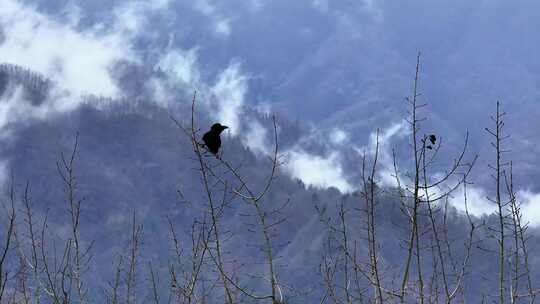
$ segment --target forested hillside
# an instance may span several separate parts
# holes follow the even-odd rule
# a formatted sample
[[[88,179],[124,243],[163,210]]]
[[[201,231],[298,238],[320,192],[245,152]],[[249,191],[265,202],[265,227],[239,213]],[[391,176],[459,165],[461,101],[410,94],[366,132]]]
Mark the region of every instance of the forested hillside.
[[[1,154],[7,174],[3,178],[1,248],[5,253],[1,261],[2,303],[34,303],[39,298],[44,303],[150,303],[288,303],[397,302],[418,303],[419,298],[431,303],[492,301],[498,297],[500,256],[497,214],[480,219],[455,209],[448,200],[463,200],[463,183],[475,156],[466,154],[459,166],[448,168],[449,179],[441,184],[420,169],[418,184],[414,186],[415,168],[404,168],[398,163],[395,171],[403,184],[392,186],[382,185],[377,174],[376,147],[353,165],[358,190],[344,194],[336,189],[310,187],[291,177],[285,169],[289,157],[281,150],[293,145],[307,127],[286,117],[273,117],[248,108],[244,111],[261,121],[269,135],[276,131],[277,153],[273,153],[276,141],[267,141],[269,154],[246,148],[240,137],[224,133],[222,150],[218,159],[192,140],[198,141],[211,123],[206,113],[188,98],[165,107],[145,100],[117,100],[88,96],[80,107],[42,118],[38,116],[10,121],[3,129],[10,134],[2,137]],[[540,262],[535,254],[540,248],[536,239],[537,231],[513,220],[518,214],[506,190],[510,176],[505,174],[500,183],[506,242],[502,262],[505,266],[503,284],[505,295],[527,303],[536,293],[536,283],[540,278]],[[38,110],[50,101],[49,91],[54,84],[39,75],[15,66],[1,65],[0,70],[0,91],[3,100],[11,100],[14,94],[23,94],[16,100]],[[420,167],[427,169],[441,146],[437,140],[419,135],[417,156],[425,161]],[[434,164],[435,168],[461,160],[457,157]],[[250,124],[239,124],[238,134],[249,131]],[[452,147],[462,147],[464,142],[455,142]],[[424,192],[431,181],[437,185]]]

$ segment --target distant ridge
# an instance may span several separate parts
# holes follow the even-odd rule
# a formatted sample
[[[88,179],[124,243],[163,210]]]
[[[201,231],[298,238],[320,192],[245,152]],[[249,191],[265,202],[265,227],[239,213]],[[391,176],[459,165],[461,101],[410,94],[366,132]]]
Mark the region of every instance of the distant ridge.
[[[31,104],[36,105],[40,105],[47,97],[51,89],[54,85],[53,81],[52,81],[41,74],[20,66],[7,63],[2,63],[0,66],[0,96],[9,91],[10,87],[14,87],[17,85],[21,85],[24,89],[25,98],[30,101]]]

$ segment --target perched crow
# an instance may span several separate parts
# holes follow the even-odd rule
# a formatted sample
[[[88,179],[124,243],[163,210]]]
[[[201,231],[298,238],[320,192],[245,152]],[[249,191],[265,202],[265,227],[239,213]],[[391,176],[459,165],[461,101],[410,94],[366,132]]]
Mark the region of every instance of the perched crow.
[[[218,153],[219,149],[221,146],[221,142],[220,135],[222,131],[228,128],[227,126],[224,126],[219,123],[214,123],[211,127],[210,131],[206,132],[203,136],[202,139],[204,142],[207,148],[211,153],[216,154]]]
[[[434,145],[435,145],[437,139],[435,135],[431,134],[430,136],[429,134],[429,140],[433,146]],[[431,150],[432,148],[432,146],[428,144],[426,147]]]

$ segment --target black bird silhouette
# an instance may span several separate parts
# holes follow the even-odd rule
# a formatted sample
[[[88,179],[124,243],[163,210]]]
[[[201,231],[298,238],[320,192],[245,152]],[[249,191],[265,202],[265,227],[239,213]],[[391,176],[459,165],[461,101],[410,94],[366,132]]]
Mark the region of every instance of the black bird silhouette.
[[[220,123],[216,123],[211,126],[211,130],[207,132],[203,135],[202,139],[204,142],[207,148],[211,153],[216,154],[218,153],[219,149],[221,146],[221,142],[220,135],[222,131],[228,128],[227,126],[221,125]]]
[[[431,134],[430,136],[429,134],[429,140],[433,146],[434,145],[435,145],[437,139],[435,135]],[[432,148],[432,146],[428,144],[426,147],[426,148],[431,150]],[[425,139],[424,140],[425,142]]]

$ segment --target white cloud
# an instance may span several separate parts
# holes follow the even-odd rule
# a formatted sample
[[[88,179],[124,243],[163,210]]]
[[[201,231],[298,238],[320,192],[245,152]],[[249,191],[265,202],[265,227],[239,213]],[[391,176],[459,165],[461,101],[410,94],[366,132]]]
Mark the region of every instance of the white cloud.
[[[2,0],[0,7],[0,24],[4,29],[5,38],[4,43],[0,45],[0,58],[6,62],[27,67],[48,77],[57,82],[63,88],[75,93],[90,93],[98,95],[115,96],[119,93],[109,73],[109,69],[113,63],[120,59],[135,60],[129,39],[117,32],[100,32],[97,28],[81,32],[76,29],[73,24],[62,24],[40,13],[32,7],[22,4],[15,0]]]
[[[186,51],[178,49],[174,49],[167,52],[162,56],[157,65],[157,67],[170,75],[176,81],[185,84],[195,84],[199,82],[200,75],[197,62],[196,48]]]
[[[243,144],[258,154],[262,153],[267,154],[271,153],[269,146],[266,141],[267,137],[267,131],[258,120],[253,119],[247,122],[247,124],[249,127],[248,131],[243,133],[242,140]]]
[[[218,80],[216,84],[210,88],[210,91],[215,100],[218,110],[215,115],[215,118],[222,123],[230,127],[231,134],[234,135],[238,132],[237,128],[239,124],[239,116],[242,115],[242,108],[244,101],[244,97],[247,91],[247,77],[240,72],[240,65],[235,63],[230,65],[218,76]]]
[[[286,164],[286,170],[295,178],[302,180],[305,184],[323,188],[328,187],[334,187],[343,192],[348,192],[353,191],[353,186],[345,179],[341,165],[339,161],[339,157],[337,152],[333,152],[327,157],[323,157],[309,154],[304,151],[294,150],[289,152],[288,153],[288,160]]]
[[[3,136],[9,136],[9,131],[5,127],[11,122],[31,119],[44,119],[54,113],[75,109],[83,100],[85,95],[90,94],[119,98],[120,92],[109,72],[116,62],[123,60],[139,62],[132,48],[132,40],[145,21],[145,10],[164,9],[167,5],[169,0],[145,1],[132,1],[125,9],[125,14],[115,13],[112,26],[106,27],[102,24],[97,24],[90,28],[83,30],[79,28],[80,8],[68,3],[64,9],[67,21],[63,23],[38,11],[35,7],[18,0],[0,0],[0,63],[7,63],[22,66],[40,74],[53,81],[54,85],[50,89],[48,99],[37,107],[24,100],[26,95],[22,93],[22,88],[14,84],[1,96],[0,107],[0,127]]]
[[[523,215],[523,220],[526,221],[522,224],[530,223],[531,226],[540,226],[540,193],[534,193],[530,191],[526,190],[521,190],[523,191],[518,191],[517,195],[517,199],[522,202],[522,206],[521,210]]]
[[[120,96],[120,91],[110,74],[110,69],[120,60],[140,62],[132,48],[132,41],[146,24],[148,13],[168,8],[169,0],[136,0],[121,5],[112,12],[113,18],[112,25],[107,27],[103,24],[96,24],[92,27],[84,30],[79,29],[80,8],[69,3],[64,8],[69,20],[64,23],[41,13],[34,7],[17,0],[2,0],[0,4],[0,26],[3,30],[3,38],[0,42],[0,61],[19,65],[41,74],[54,82],[48,101],[40,106],[40,111],[66,111],[76,108],[87,94],[91,94],[115,98]],[[16,113],[23,110],[36,111],[38,109],[26,109],[27,105],[22,102],[4,105],[2,109],[4,117],[0,124],[3,125],[17,117]],[[161,98],[165,95],[165,86],[156,80],[147,83]],[[20,97],[19,93],[8,98]]]
[[[114,9],[115,24],[114,25],[116,31],[123,32],[124,35],[132,35],[148,30],[146,22],[148,13],[154,11],[162,10],[167,8],[169,4],[169,0],[151,0],[149,1],[139,0],[130,1],[120,5]]]
[[[496,207],[493,203],[488,200],[488,196],[485,190],[481,188],[468,186],[467,189],[467,209],[471,215],[480,216],[488,215],[496,211]],[[465,204],[463,187],[461,187],[455,191],[449,201],[456,209],[462,212],[465,212]]]
[[[195,9],[196,9],[211,20],[212,25],[215,33],[226,37],[231,34],[231,29],[230,22],[229,18],[225,17],[222,12],[219,11],[218,8],[206,0],[196,0],[194,4]]]
[[[171,95],[169,94],[168,89],[165,82],[158,78],[154,77],[151,77],[146,83],[146,85],[150,92],[152,92],[154,102],[162,106],[166,106],[169,103]]]
[[[24,89],[20,86],[12,87],[0,97],[0,122],[1,138],[10,136],[9,131],[3,128],[8,124],[14,122],[19,119],[25,119],[34,118],[43,119],[49,114],[52,109],[49,107],[35,107],[29,102],[25,100],[23,92]]]
[[[391,148],[390,141],[394,138],[401,138],[409,134],[408,126],[406,121],[402,120],[402,121],[393,124],[389,127],[380,131],[379,136],[379,147],[382,152],[386,157],[391,156]],[[377,133],[375,132],[370,133],[369,150],[371,154],[375,153],[375,150],[377,142]]]
[[[114,12],[115,18],[117,21],[116,26],[118,30],[124,31],[127,33],[133,33],[138,31],[142,25],[143,21],[141,18],[140,11],[141,7],[127,4],[119,7],[115,8]]]
[[[332,143],[332,144],[337,145],[344,143],[348,138],[349,137],[347,133],[344,131],[338,128],[334,128],[331,132],[330,135],[330,139]]]
[[[540,226],[540,193],[535,193],[528,190],[518,190],[516,196],[518,202],[521,203],[522,220],[522,224],[528,224],[535,227]],[[471,214],[477,216],[484,216],[492,214],[497,211],[497,206],[488,199],[488,194],[485,189],[469,186],[467,189],[467,199],[468,209]],[[460,187],[460,189],[454,193],[453,199],[452,197],[450,203],[460,211],[465,213],[465,208],[463,192],[463,187]],[[505,207],[505,212],[509,212],[508,211]]]
[[[351,185],[345,176],[343,168],[340,162],[341,152],[335,150],[325,157],[310,154],[298,148],[294,148],[286,152],[288,156],[288,160],[285,165],[285,171],[295,178],[300,179],[306,184],[318,187],[334,187],[343,192],[347,192],[354,191],[357,187]],[[391,142],[393,139],[400,138],[408,134],[407,125],[405,121],[392,124],[387,128],[382,130],[379,135],[379,178],[382,184],[386,186],[395,186],[395,181],[393,169],[392,148]],[[329,132],[327,136],[334,146],[346,142],[350,135],[346,132],[338,128],[334,128]],[[369,143],[364,147],[353,147],[359,154],[374,155],[376,144],[376,131],[370,134]]]
[[[199,97],[200,104],[208,110],[212,116],[211,118],[225,125],[229,126],[228,133],[234,135],[238,133],[239,120],[243,112],[244,99],[248,89],[247,81],[248,77],[241,72],[241,67],[239,63],[232,63],[217,75],[217,81],[212,85],[203,82],[198,64],[197,47],[188,50],[173,49],[165,53],[159,61],[156,67],[167,73],[172,80],[174,86],[180,85],[189,90],[195,89],[200,92]],[[154,89],[154,98],[162,100],[167,99],[166,85],[158,79],[154,79],[150,87]],[[245,143],[250,147],[260,146],[259,143]],[[204,96],[208,93],[209,98]]]
[[[379,144],[378,161],[378,166],[379,178],[382,185],[387,186],[396,186],[395,172],[394,168],[392,151],[393,147],[392,140],[402,138],[410,133],[405,120],[392,124],[388,128],[380,130],[378,140]],[[370,133],[369,141],[366,147],[359,148],[355,148],[357,152],[362,155],[365,154],[369,156],[374,156],[377,144],[377,131]],[[404,179],[400,175],[400,179]]]
[[[216,22],[215,28],[215,32],[224,36],[229,36],[231,33],[230,21],[227,19],[221,19]]]

